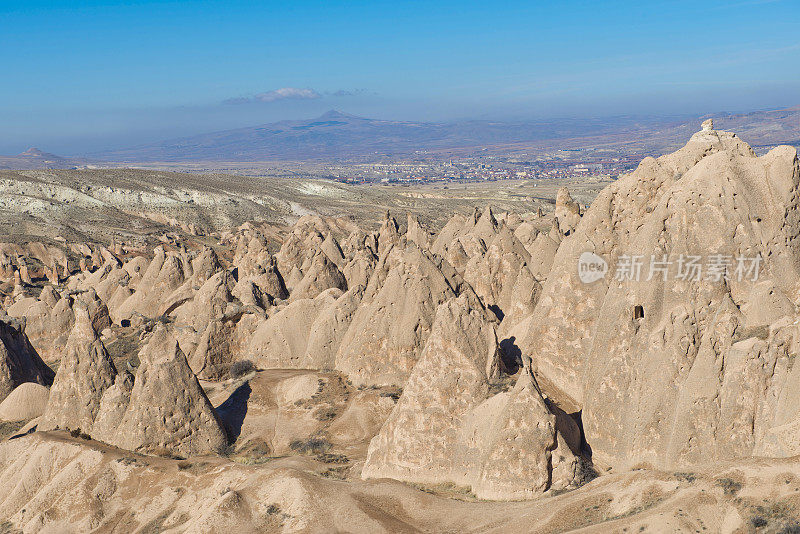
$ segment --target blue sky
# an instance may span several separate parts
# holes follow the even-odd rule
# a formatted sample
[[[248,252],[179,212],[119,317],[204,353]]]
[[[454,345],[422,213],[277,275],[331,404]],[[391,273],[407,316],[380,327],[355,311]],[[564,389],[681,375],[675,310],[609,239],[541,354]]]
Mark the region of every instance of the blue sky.
[[[69,155],[175,136],[293,118],[311,117],[332,108],[372,117],[417,120],[447,120],[457,118],[512,118],[631,114],[698,114],[800,105],[800,0],[685,1],[409,2],[240,2],[76,1],[33,2],[0,2],[0,153],[16,153],[32,145]]]

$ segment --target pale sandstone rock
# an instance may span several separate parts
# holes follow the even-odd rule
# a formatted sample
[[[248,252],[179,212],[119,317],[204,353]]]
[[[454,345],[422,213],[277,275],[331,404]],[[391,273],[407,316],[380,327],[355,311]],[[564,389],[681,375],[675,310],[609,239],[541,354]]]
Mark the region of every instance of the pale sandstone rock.
[[[101,441],[110,442],[115,439],[117,428],[124,416],[130,402],[130,397],[134,381],[133,375],[126,369],[122,369],[117,374],[112,385],[103,392],[98,409],[91,431],[92,438]]]
[[[484,211],[478,219],[473,228],[469,229],[469,233],[477,238],[481,239],[485,242],[488,242],[492,240],[496,234],[498,227],[498,223],[490,206],[487,206]]]
[[[536,369],[551,380],[557,388],[580,405],[583,395],[584,358],[588,354],[611,276],[591,284],[582,284],[577,275],[578,259],[583,252],[589,251],[601,256],[613,267],[621,249],[627,250],[632,240],[638,235],[643,219],[653,211],[665,192],[690,169],[707,156],[721,151],[744,155],[752,154],[751,149],[732,134],[714,132],[713,134],[697,133],[686,146],[677,152],[657,159],[645,158],[635,171],[610,185],[601,192],[584,215],[575,232],[560,246],[554,243],[548,247],[557,249],[550,272],[538,278],[545,279],[540,302],[526,328],[513,333],[519,342],[522,352],[536,358]],[[531,265],[534,274],[538,274],[535,265]],[[531,261],[537,261],[535,252]]]
[[[88,312],[84,306],[78,305],[74,308],[75,316],[75,324],[69,336],[51,391],[47,407],[39,423],[39,430],[48,430],[56,428],[89,431],[92,427],[100,406],[100,401],[104,391],[113,384],[117,371],[111,359],[93,327]]]
[[[305,367],[319,369],[334,369],[336,361],[336,356],[343,339],[362,300],[364,291],[364,286],[357,286],[349,290],[320,310],[310,328],[304,357],[295,364],[299,367]]]
[[[42,292],[39,299],[32,298],[19,301],[8,309],[9,315],[26,319],[26,333],[31,343],[43,359],[48,362],[60,359],[75,322],[73,308],[76,303],[85,307],[95,331],[100,332],[110,326],[111,322],[108,308],[93,289],[73,291],[63,297],[54,291],[51,286],[47,286]]]
[[[11,391],[21,384],[27,382],[33,382],[47,386],[52,384],[54,373],[42,360],[31,345],[25,334],[24,320],[9,317],[0,310],[0,401],[6,398]]]
[[[350,261],[342,268],[342,273],[347,281],[348,287],[366,286],[378,262],[378,258],[371,249],[364,247],[354,252]]]
[[[412,241],[417,244],[421,248],[427,250],[431,248],[432,242],[432,234],[420,224],[419,220],[415,214],[409,212],[407,216],[407,226],[405,235],[407,240]]]
[[[191,282],[196,285],[201,285],[213,276],[224,269],[215,251],[211,247],[204,246],[200,253],[191,261],[192,274],[191,277]]]
[[[560,229],[566,234],[573,232],[581,218],[581,210],[579,204],[574,201],[566,187],[561,187],[558,192],[556,198],[556,203],[554,215],[558,221]]]
[[[338,242],[329,231],[325,237],[325,239],[319,249],[328,257],[328,259],[336,265],[338,269],[342,269],[346,263],[346,259]]]
[[[264,294],[258,285],[251,279],[240,279],[231,291],[231,295],[245,306],[255,307],[265,311],[270,305],[270,301],[269,296]]]
[[[319,294],[313,299],[299,299],[292,302],[260,324],[253,334],[246,352],[261,368],[300,368],[315,367],[315,358],[321,356],[313,353],[311,360],[307,359],[309,336],[318,317],[326,308],[333,306],[342,294],[340,289],[332,288]]]
[[[232,293],[236,283],[229,271],[221,271],[208,278],[199,289],[194,292],[192,297],[188,299],[171,312],[175,319],[175,324],[190,326],[198,333],[202,333],[211,321],[221,317],[230,303],[234,300]]]
[[[308,267],[303,270],[304,276],[298,283],[294,285],[290,294],[292,300],[310,298],[314,298],[323,291],[332,288],[336,288],[346,292],[347,286],[347,282],[344,275],[340,272],[335,263],[329,259],[327,255],[322,252],[317,252],[310,260]]]
[[[433,329],[420,358],[405,386],[401,398],[377,436],[371,441],[367,459],[362,472],[362,478],[388,477],[422,483],[448,482],[470,486],[478,497],[496,499],[530,498],[551,488],[564,488],[574,483],[579,461],[567,444],[568,438],[576,448],[579,435],[576,425],[567,417],[557,419],[547,406],[529,374],[525,371],[512,391],[495,395],[489,393],[490,380],[498,378],[503,366],[493,324],[484,308],[473,308],[466,295],[440,305]],[[559,424],[566,427],[567,437],[562,436]]]
[[[396,220],[390,215],[389,211],[387,211],[382,224],[378,232],[377,241],[378,246],[377,251],[378,256],[382,255],[390,248],[399,242],[401,235],[399,231],[399,226]]]
[[[531,260],[529,253],[522,244],[505,224],[500,224],[490,245],[484,254],[476,255],[469,259],[464,271],[464,278],[472,287],[485,304],[495,310],[511,310],[515,303],[520,300],[525,302],[525,307],[533,307],[528,303],[538,295],[535,289],[532,293],[520,293],[514,290],[522,289],[523,281],[517,287],[517,279],[529,280],[534,277],[528,266]]]
[[[409,375],[418,358],[433,323],[436,306],[458,295],[455,281],[446,277],[437,265],[436,260],[413,243],[394,246],[383,255],[365,290],[362,303],[356,311],[351,324],[343,338],[336,359],[336,369],[344,372],[355,384],[372,384],[401,385]]]
[[[215,412],[189,366],[175,339],[163,326],[159,325],[139,355],[141,363],[137,370],[127,409],[109,442],[119,447],[134,451],[155,452],[165,449],[184,456],[188,456],[221,451],[227,444],[227,437]],[[110,435],[110,429],[101,429],[105,435]]]
[[[553,395],[577,410],[582,408],[586,437],[598,462],[627,467],[641,461],[670,469],[753,454],[757,450],[794,455],[790,442],[772,447],[774,428],[790,428],[797,409],[785,400],[781,418],[765,415],[776,406],[775,399],[793,383],[785,342],[772,348],[757,341],[749,348],[732,342],[763,321],[776,321],[783,314],[796,315],[790,303],[797,299],[800,256],[798,201],[799,167],[794,149],[782,146],[759,158],[732,133],[705,130],[694,135],[685,148],[657,160],[645,159],[636,171],[604,189],[581,220],[575,233],[561,244],[539,304],[530,319],[514,330],[522,352],[530,357],[538,374],[546,378]],[[731,268],[731,280],[675,280],[676,266],[666,283],[659,275],[648,282],[646,271],[639,282],[614,279],[612,274],[589,285],[578,281],[577,259],[586,249],[602,256],[613,266],[621,255],[663,256],[676,263],[680,254],[721,254],[732,258],[761,256],[763,262],[758,283],[737,279]]]
[[[184,262],[177,253],[166,253],[160,245],[155,250],[153,259],[142,276],[141,280],[137,283],[135,292],[117,308],[116,315],[119,320],[128,319],[136,312],[146,317],[154,318],[158,315],[159,309],[163,307],[164,300],[184,283],[186,276],[184,269]]]
[[[27,421],[41,416],[44,412],[47,405],[49,394],[49,389],[43,385],[31,382],[25,382],[14,389],[0,404],[0,421]]]
[[[249,313],[245,314],[243,310],[235,310],[209,322],[194,348],[190,353],[189,363],[192,370],[200,379],[219,380],[228,376],[231,365],[238,360],[247,359],[251,356],[247,349],[255,332],[263,318],[259,315]]]

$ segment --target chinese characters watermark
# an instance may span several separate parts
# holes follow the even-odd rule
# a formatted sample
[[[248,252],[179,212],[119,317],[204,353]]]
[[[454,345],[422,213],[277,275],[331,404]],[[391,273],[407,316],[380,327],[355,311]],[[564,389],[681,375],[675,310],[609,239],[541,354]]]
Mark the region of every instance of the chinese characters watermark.
[[[657,280],[664,281],[673,280],[693,282],[706,281],[718,282],[732,280],[741,281],[757,281],[760,273],[762,258],[760,254],[753,256],[733,256],[721,254],[712,254],[705,256],[685,254],[675,255],[631,255],[625,254],[618,257],[613,273],[613,279],[620,282]],[[601,257],[591,252],[584,252],[580,257],[578,263],[578,276],[583,283],[592,283],[605,277],[609,270],[607,262]]]

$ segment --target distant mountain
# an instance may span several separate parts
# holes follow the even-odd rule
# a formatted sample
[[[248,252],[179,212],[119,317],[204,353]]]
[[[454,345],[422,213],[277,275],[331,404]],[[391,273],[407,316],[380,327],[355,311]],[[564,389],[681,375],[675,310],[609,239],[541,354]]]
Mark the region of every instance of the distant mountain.
[[[480,120],[443,123],[381,120],[359,117],[336,111],[330,111],[313,119],[284,121],[252,127],[210,133],[104,153],[97,156],[103,159],[121,161],[180,161],[203,160],[250,161],[263,160],[308,160],[360,156],[391,155],[455,148],[489,146],[557,139],[590,134],[599,135],[615,132],[621,129],[647,131],[653,124],[632,118],[513,122],[484,121]]]
[[[26,170],[39,169],[71,169],[79,166],[83,163],[80,161],[51,154],[34,147],[33,147],[15,156],[0,156],[0,169]]]
[[[506,122],[481,120],[446,122],[418,122],[369,119],[332,110],[318,117],[307,120],[290,120],[257,126],[203,134],[94,155],[100,159],[115,161],[160,161],[164,162],[199,161],[317,160],[324,159],[405,155],[420,151],[438,151],[450,149],[487,148],[515,150],[564,146],[603,146],[628,148],[634,151],[665,151],[684,141],[686,134],[698,130],[701,118],[681,121],[655,118],[624,117]],[[762,111],[740,115],[725,114],[717,115],[718,127],[737,131],[750,143],[757,145],[791,142],[800,139],[800,107],[775,111]]]
[[[790,108],[767,111],[759,111],[743,114],[727,114],[709,115],[703,118],[714,118],[716,128],[723,129],[736,132],[750,144],[756,146],[762,146],[780,143],[795,145],[800,144],[800,106]]]

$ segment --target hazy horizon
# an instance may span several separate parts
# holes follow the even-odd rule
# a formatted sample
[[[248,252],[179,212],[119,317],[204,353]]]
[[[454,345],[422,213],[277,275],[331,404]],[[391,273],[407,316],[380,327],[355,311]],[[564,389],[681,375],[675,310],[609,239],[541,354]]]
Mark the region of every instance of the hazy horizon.
[[[583,1],[553,4],[513,2],[500,7],[471,2],[406,3],[401,6],[379,2],[335,6],[312,2],[247,4],[238,2],[30,2],[21,7],[0,7],[0,58],[5,69],[0,97],[0,154],[14,154],[33,146],[62,155],[78,155],[184,136],[292,119],[308,119],[332,109],[370,118],[434,122],[468,119],[518,120],[627,115],[688,117],[721,112],[741,112],[797,106],[800,92],[800,72],[790,66],[800,64],[800,6],[787,0],[695,3],[680,0],[640,4],[624,1],[605,3],[601,9]]]

